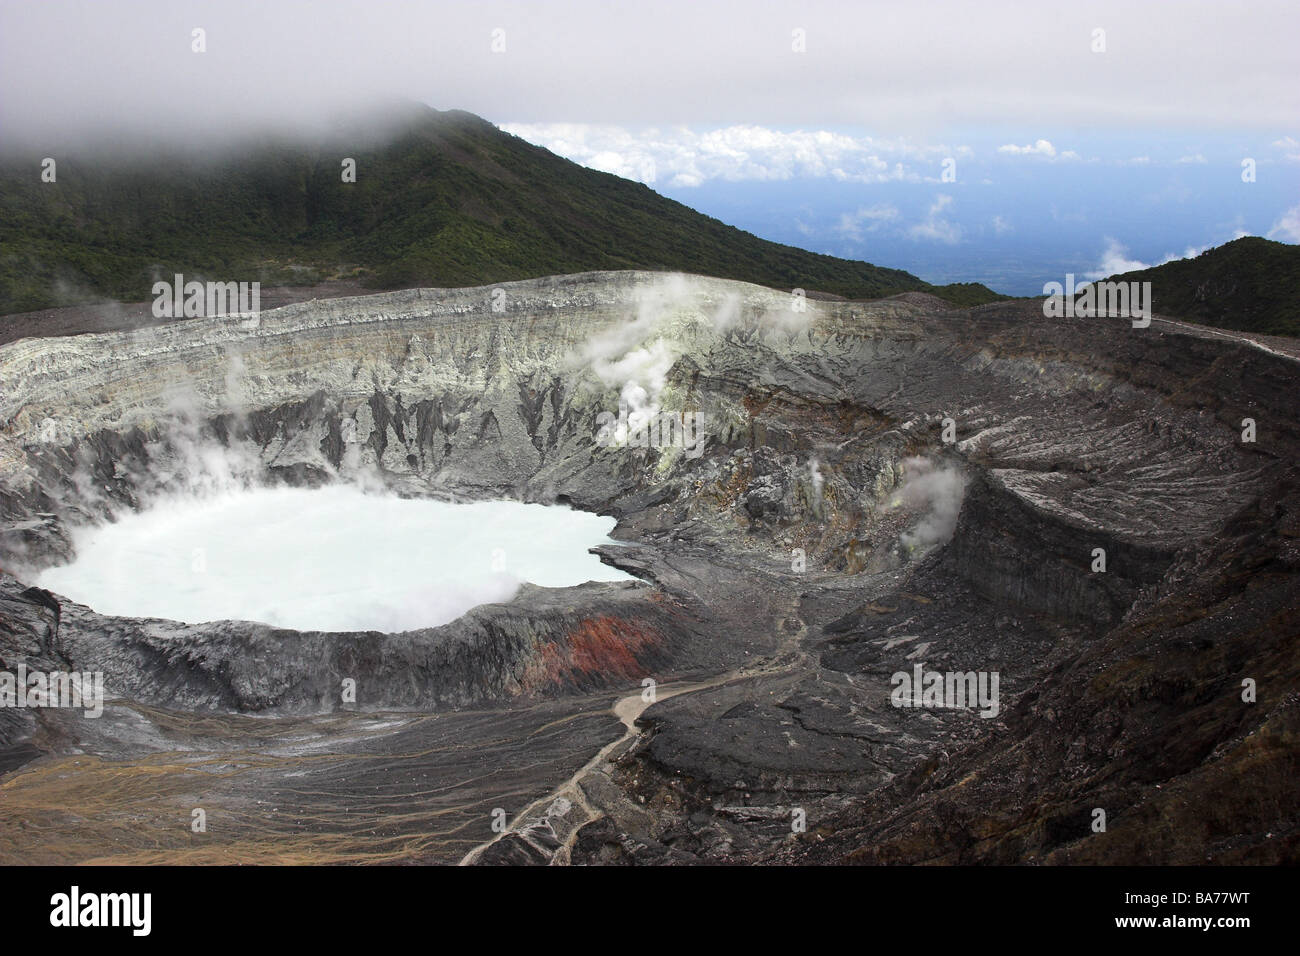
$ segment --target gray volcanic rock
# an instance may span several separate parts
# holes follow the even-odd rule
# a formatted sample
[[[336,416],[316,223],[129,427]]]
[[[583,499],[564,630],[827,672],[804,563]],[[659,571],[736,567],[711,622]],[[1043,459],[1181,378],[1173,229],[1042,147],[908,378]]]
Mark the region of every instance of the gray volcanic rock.
[[[34,609],[10,598],[7,602],[15,618],[38,615],[44,626],[42,643],[49,653],[42,663],[61,663],[75,670],[102,670],[111,689],[135,701],[190,710],[247,713],[322,713],[341,708],[341,680],[351,677],[357,684],[357,703],[365,709],[441,709],[535,693],[576,693],[634,679],[679,657],[675,646],[693,634],[684,614],[671,619],[663,606],[644,600],[642,584],[589,584],[559,591],[526,585],[510,604],[477,606],[451,625],[394,634],[297,632],[251,622],[221,622],[189,625],[165,620],[107,617],[67,600],[60,601],[61,622],[55,624],[46,608]],[[615,660],[603,660],[599,670],[574,654],[593,654],[590,644],[606,638],[628,652]]]
[[[8,342],[0,359],[0,658],[6,667],[101,670],[116,701],[99,724],[52,711],[0,711],[0,770],[39,807],[61,800],[31,768],[89,757],[167,782],[159,796],[185,807],[182,777],[154,768],[150,754],[213,753],[249,768],[217,800],[235,816],[209,858],[242,861],[264,837],[254,799],[290,805],[307,821],[301,859],[373,860],[367,836],[345,823],[350,800],[383,814],[331,771],[316,791],[291,786],[297,761],[258,755],[327,742],[331,726],[352,728],[330,767],[381,754],[375,781],[451,824],[404,822],[442,835],[383,858],[451,861],[494,838],[491,810],[508,812],[512,830],[476,855],[476,862],[961,861],[1079,860],[1168,859],[1295,859],[1297,593],[1295,533],[1300,366],[1289,354],[1160,319],[1144,330],[1117,319],[1046,319],[1032,302],[957,310],[917,295],[864,303],[800,298],[731,281],[644,273],[593,273],[477,289],[423,290],[296,304],[255,316],[197,319],[129,332]],[[244,621],[196,624],[111,617],[29,586],[32,572],[71,556],[76,528],[174,493],[245,483],[353,481],[379,482],[402,494],[565,503],[620,519],[603,557],[642,582],[525,590],[511,603],[479,607],[446,626],[398,634],[293,632]],[[999,675],[997,711],[896,706],[893,676],[926,670]],[[667,428],[647,446],[601,433],[599,416],[702,417],[702,446],[688,447]],[[100,858],[128,811],[110,801],[87,822],[46,821],[84,859]],[[636,700],[647,677],[664,690],[619,744],[608,702]],[[421,761],[418,780],[394,756],[398,738]],[[1113,827],[1094,834],[1089,812],[1105,806]],[[450,753],[489,740],[471,766]],[[357,703],[340,701],[341,678],[358,681]],[[140,845],[173,846],[146,825]],[[1240,700],[1245,678],[1260,688],[1256,703]],[[544,728],[543,757],[525,756]]]

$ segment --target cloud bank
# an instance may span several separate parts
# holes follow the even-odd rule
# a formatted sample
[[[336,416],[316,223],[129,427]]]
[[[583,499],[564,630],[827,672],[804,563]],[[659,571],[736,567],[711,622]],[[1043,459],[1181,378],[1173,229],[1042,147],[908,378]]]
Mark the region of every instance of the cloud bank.
[[[906,140],[887,140],[824,130],[780,130],[758,125],[734,125],[704,131],[681,127],[636,130],[621,126],[574,123],[502,123],[502,129],[585,166],[646,183],[681,188],[697,187],[709,181],[784,181],[799,178],[822,179],[848,183],[921,182],[927,177],[937,178],[940,160],[947,156],[969,156],[972,150],[967,146],[919,145]]]

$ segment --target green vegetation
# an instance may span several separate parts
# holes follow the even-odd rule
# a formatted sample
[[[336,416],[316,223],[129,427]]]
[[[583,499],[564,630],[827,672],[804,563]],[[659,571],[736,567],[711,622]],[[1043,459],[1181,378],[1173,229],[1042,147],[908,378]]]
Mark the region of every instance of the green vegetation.
[[[1155,312],[1221,328],[1257,333],[1300,336],[1300,247],[1257,237],[1244,237],[1206,251],[1195,257],[1112,277],[1116,281],[1151,282],[1152,305]]]
[[[152,282],[183,272],[186,278],[310,285],[327,278],[355,277],[368,287],[463,286],[601,269],[673,270],[746,280],[777,288],[799,287],[854,298],[878,297],[905,291],[927,291],[962,306],[1004,299],[980,284],[934,287],[904,271],[821,255],[760,239],[661,196],[642,185],[579,166],[507,134],[472,114],[420,109],[391,136],[339,137],[312,146],[266,141],[240,152],[210,159],[175,153],[133,161],[66,151],[57,157],[57,183],[41,183],[39,157],[7,158],[0,165],[0,315],[108,298],[137,302],[150,299]],[[343,157],[357,160],[357,182],[340,182]]]

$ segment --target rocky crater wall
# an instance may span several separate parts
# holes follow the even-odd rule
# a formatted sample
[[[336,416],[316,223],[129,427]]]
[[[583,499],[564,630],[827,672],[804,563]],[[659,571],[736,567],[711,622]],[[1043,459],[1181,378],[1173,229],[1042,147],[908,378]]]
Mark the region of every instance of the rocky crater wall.
[[[928,556],[979,594],[1053,619],[1102,626],[1118,621],[1182,550],[1220,528],[1294,452],[1293,362],[1244,346],[1127,327],[1119,321],[1046,321],[1031,308],[953,311],[924,297],[861,303],[809,299],[729,281],[648,273],[600,273],[458,290],[419,290],[293,305],[257,316],[196,319],[131,332],[16,341],[0,347],[0,552],[11,645],[0,657],[22,654],[22,629],[54,659],[108,671],[118,692],[161,705],[246,711],[327,709],[338,674],[352,669],[382,675],[372,707],[442,707],[535,693],[565,693],[624,682],[650,670],[712,668],[743,657],[750,645],[735,639],[734,598],[771,574],[788,580],[801,553],[809,571],[851,588],[857,576],[904,570]],[[560,502],[620,516],[618,535],[639,547],[619,557],[646,582],[627,589],[591,585],[560,596],[529,592],[512,605],[485,607],[446,627],[403,635],[303,635],[235,622],[196,626],[103,617],[54,595],[60,614],[23,593],[25,571],[70,557],[69,529],[187,487],[197,492],[232,482],[317,482],[371,481],[405,494]],[[600,441],[599,414],[701,413],[699,447],[634,447]],[[954,477],[947,494],[912,487],[913,462]],[[1253,413],[1268,440],[1243,445],[1236,422]],[[1089,571],[1093,547],[1108,549],[1107,573]],[[752,638],[758,648],[778,641],[765,625]]]

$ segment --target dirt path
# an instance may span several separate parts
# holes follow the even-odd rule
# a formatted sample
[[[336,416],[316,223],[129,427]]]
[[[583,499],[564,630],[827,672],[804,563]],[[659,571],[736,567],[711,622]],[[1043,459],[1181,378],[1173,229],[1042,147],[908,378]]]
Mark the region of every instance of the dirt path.
[[[610,710],[625,726],[624,734],[604,747],[558,788],[530,804],[517,814],[506,829],[473,849],[461,859],[459,866],[474,865],[486,850],[507,835],[524,831],[531,826],[545,821],[550,815],[548,811],[561,799],[567,801],[571,809],[564,811],[565,823],[569,828],[565,838],[550,860],[550,865],[567,865],[578,833],[586,825],[603,815],[589,804],[582,787],[582,781],[606,762],[610,755],[623,745],[640,737],[635,721],[653,704],[681,695],[699,692],[758,677],[787,672],[796,667],[804,657],[799,645],[807,629],[800,618],[800,626],[797,632],[788,636],[770,659],[699,682],[667,684],[655,688],[653,699],[645,700],[645,689],[616,700]],[[581,811],[581,820],[567,817],[575,809]]]
[[[656,687],[654,700],[644,700],[644,690],[616,700],[610,710],[625,726],[625,733],[605,746],[556,790],[530,804],[517,814],[506,830],[468,852],[458,865],[473,865],[488,848],[507,835],[522,829],[531,821],[540,820],[557,799],[565,798],[574,806],[582,809],[588,818],[574,827],[570,837],[556,855],[564,854],[566,863],[573,839],[580,828],[598,815],[585,798],[581,788],[582,780],[605,762],[609,755],[623,744],[639,735],[635,722],[648,707],[655,703],[681,694],[696,692],[743,678],[740,672],[731,672],[703,683],[673,684]]]
[[[1215,328],[1160,316],[1155,316],[1152,324],[1157,324],[1203,337],[1226,339],[1247,344],[1273,355],[1295,361],[1300,360],[1300,342],[1280,337]]]

